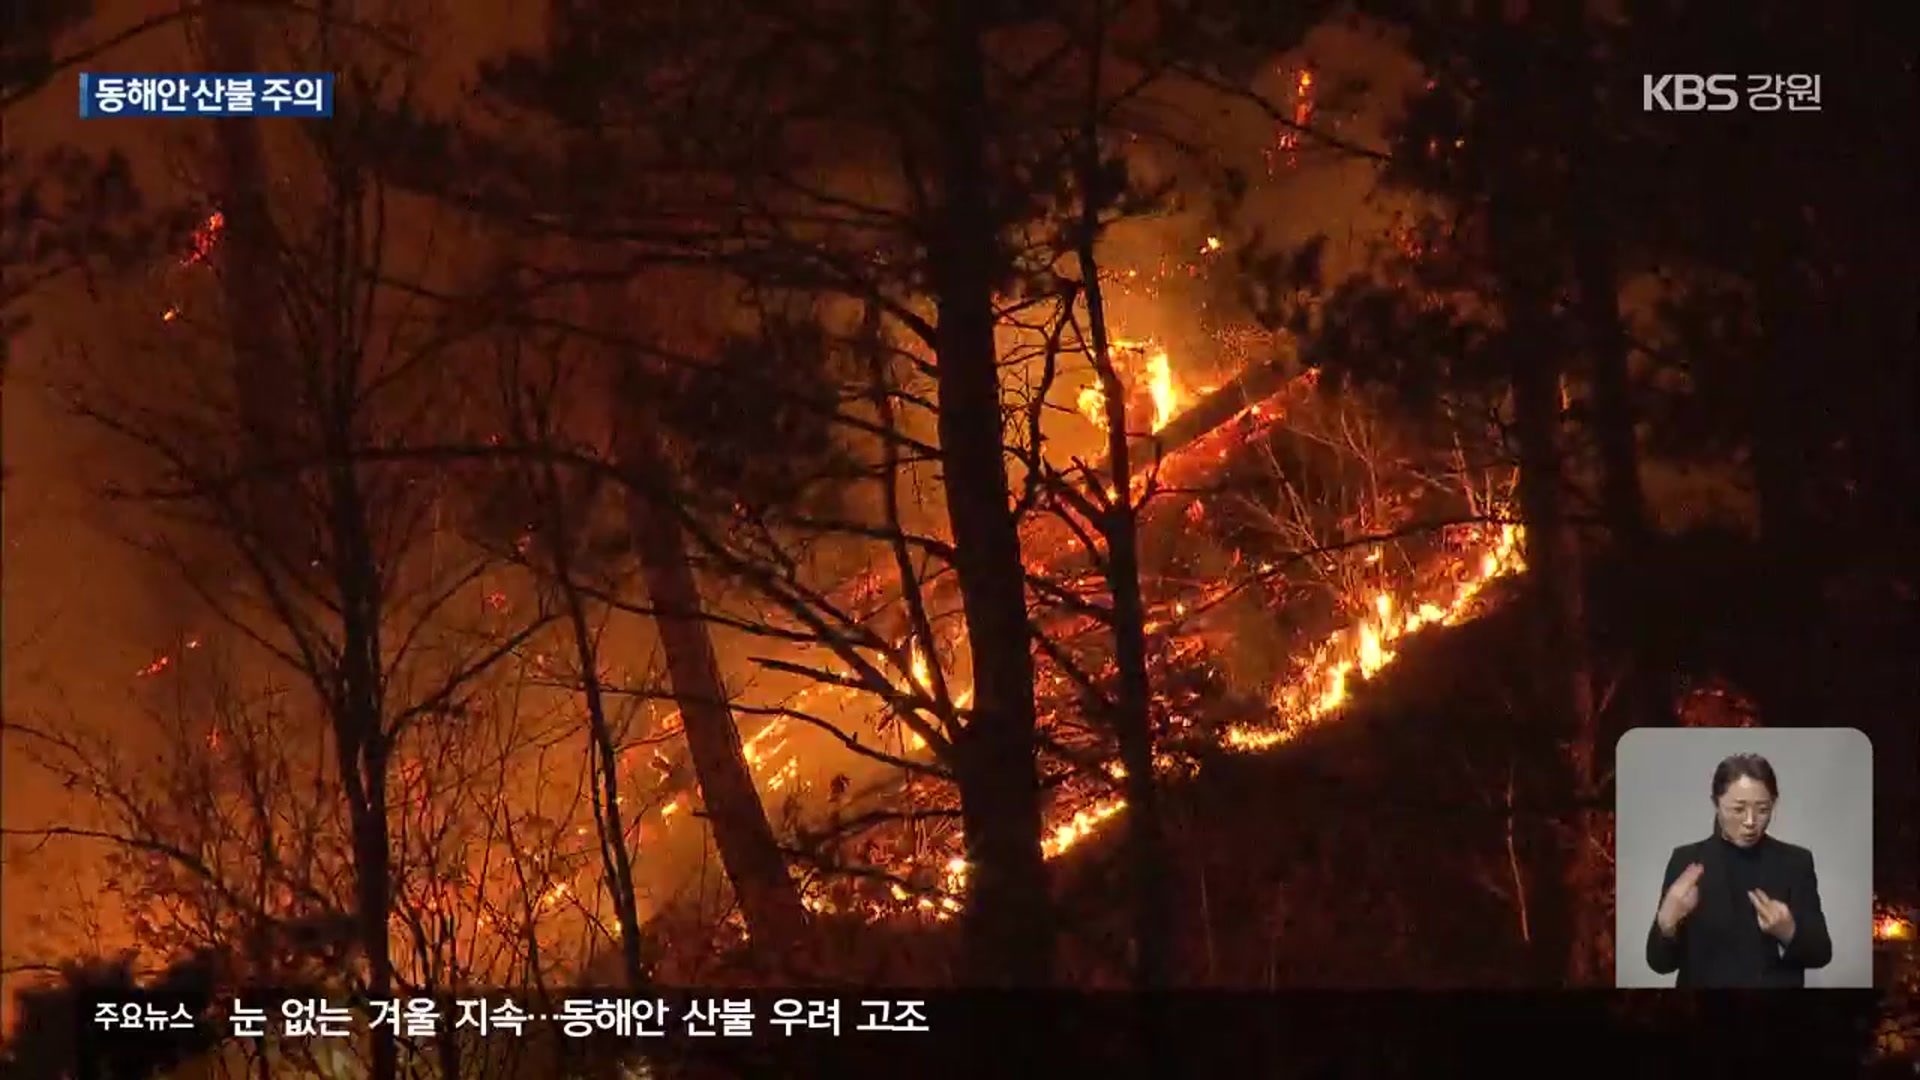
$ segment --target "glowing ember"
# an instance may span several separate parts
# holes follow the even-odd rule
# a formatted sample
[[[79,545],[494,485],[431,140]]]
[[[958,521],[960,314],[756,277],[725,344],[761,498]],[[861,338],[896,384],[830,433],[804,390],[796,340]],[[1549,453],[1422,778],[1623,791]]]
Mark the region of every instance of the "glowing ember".
[[[1301,143],[1301,131],[1311,122],[1314,106],[1312,91],[1314,80],[1311,70],[1303,70],[1298,73],[1293,90],[1295,102],[1292,125],[1281,132],[1276,141],[1276,149],[1286,154],[1286,164],[1290,166],[1297,163],[1296,153]],[[1268,153],[1269,172],[1274,164],[1273,154]]]
[[[799,758],[788,758],[784,764],[765,780],[768,790],[777,792],[797,777],[800,766]]]
[[[224,213],[216,210],[209,215],[195,230],[192,235],[188,252],[181,260],[181,266],[190,266],[207,260],[217,244],[225,225]]]
[[[1877,940],[1888,941],[1905,941],[1913,938],[1914,930],[1912,923],[1893,915],[1882,915],[1875,920],[1874,929],[1874,936]]]
[[[178,260],[181,267],[190,267],[207,262],[218,243],[225,225],[224,213],[215,210],[192,232],[187,252]],[[181,317],[182,309],[177,305],[171,305],[162,311],[160,318],[164,322],[175,322]]]

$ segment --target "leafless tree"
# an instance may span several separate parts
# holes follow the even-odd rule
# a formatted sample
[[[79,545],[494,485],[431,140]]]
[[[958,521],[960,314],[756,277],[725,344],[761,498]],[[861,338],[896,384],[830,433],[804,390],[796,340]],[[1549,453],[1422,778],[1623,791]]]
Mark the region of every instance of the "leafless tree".
[[[411,739],[460,717],[479,678],[531,636],[547,616],[536,608],[511,625],[490,618],[477,596],[491,559],[450,539],[441,516],[450,490],[445,473],[380,456],[434,431],[436,400],[447,387],[449,347],[457,337],[381,287],[398,241],[389,231],[389,193],[368,175],[350,125],[335,125],[285,153],[313,162],[314,185],[280,189],[278,204],[216,268],[223,295],[166,324],[151,323],[147,341],[109,371],[94,353],[84,353],[71,393],[76,410],[127,446],[136,465],[111,485],[124,513],[154,525],[130,530],[230,634],[251,645],[254,661],[300,688],[294,714],[318,719],[332,771],[329,781],[347,826],[358,961],[366,995],[385,999],[394,990],[395,785]],[[273,330],[271,340],[204,330],[202,309]],[[396,1065],[391,1041],[375,1038],[375,1075],[390,1078]],[[234,279],[256,275],[278,285],[268,297],[239,291]]]

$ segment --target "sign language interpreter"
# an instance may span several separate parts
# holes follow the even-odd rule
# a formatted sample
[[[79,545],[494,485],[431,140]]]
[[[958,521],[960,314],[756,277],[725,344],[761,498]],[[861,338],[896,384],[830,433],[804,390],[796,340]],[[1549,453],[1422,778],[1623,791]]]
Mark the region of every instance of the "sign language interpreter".
[[[1658,974],[1676,973],[1678,987],[1725,988],[1803,987],[1807,970],[1826,966],[1832,959],[1832,945],[1822,910],[1812,852],[1766,835],[1780,792],[1771,764],[1756,754],[1727,757],[1715,771],[1710,789],[1716,818],[1712,837],[1674,849],[1663,879],[1661,896],[1646,946],[1648,966]]]

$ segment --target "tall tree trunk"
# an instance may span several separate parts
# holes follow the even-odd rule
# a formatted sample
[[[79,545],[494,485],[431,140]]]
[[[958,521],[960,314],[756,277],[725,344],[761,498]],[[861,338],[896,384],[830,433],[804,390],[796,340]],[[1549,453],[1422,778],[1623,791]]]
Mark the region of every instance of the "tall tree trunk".
[[[1579,300],[1578,315],[1584,328],[1593,389],[1593,429],[1599,454],[1601,516],[1612,539],[1617,558],[1626,566],[1642,565],[1653,537],[1640,469],[1637,434],[1638,418],[1632,396],[1629,341],[1620,311],[1618,271],[1599,197],[1581,180],[1573,204],[1572,254]],[[1619,698],[1628,723],[1616,727],[1669,725],[1674,721],[1669,657],[1645,644],[1661,637],[1645,628],[1654,616],[1646,603],[1635,601],[1626,638],[1633,643]]]
[[[1570,252],[1547,222],[1565,203],[1559,179],[1537,169],[1531,150],[1555,144],[1563,125],[1550,104],[1538,100],[1533,88],[1548,84],[1544,53],[1491,57],[1476,112],[1488,139],[1509,149],[1505,159],[1491,163],[1487,192],[1487,236],[1505,324],[1500,342],[1512,391],[1515,436],[1520,458],[1519,497],[1538,624],[1534,670],[1542,681],[1548,723],[1537,743],[1549,765],[1532,795],[1529,847],[1552,867],[1535,890],[1540,982],[1585,986],[1598,984],[1611,927],[1603,917],[1607,883],[1601,859],[1604,820],[1597,808],[1596,761],[1599,736],[1586,627],[1584,570],[1577,531],[1568,513],[1561,391],[1565,344],[1554,314],[1555,284],[1566,280]]]
[[[1568,97],[1572,105],[1559,116],[1570,158],[1567,220],[1577,299],[1577,317],[1582,327],[1592,389],[1592,428],[1600,466],[1599,490],[1602,518],[1621,562],[1628,567],[1641,565],[1653,535],[1641,471],[1631,370],[1631,344],[1620,306],[1620,271],[1613,233],[1612,207],[1603,188],[1607,175],[1596,163],[1611,160],[1612,149],[1604,145],[1585,89]],[[1672,724],[1671,658],[1647,644],[1660,636],[1643,629],[1653,616],[1645,603],[1635,602],[1624,637],[1633,644],[1617,700],[1627,722],[1612,728]],[[1590,50],[1592,40],[1579,8],[1569,7],[1555,13],[1574,48],[1569,57],[1569,85],[1585,88],[1601,84]]]
[[[354,858],[356,912],[367,970],[367,995],[375,1000],[391,998],[393,983],[390,924],[392,904],[392,881],[387,785],[391,746],[386,726],[381,639],[382,583],[367,527],[365,497],[354,475],[350,440],[352,400],[344,396],[331,404],[334,414],[327,418],[327,457],[332,463],[327,495],[332,516],[329,526],[342,632],[338,690],[329,703],[336,752],[346,798]],[[397,1048],[389,1030],[383,1028],[372,1036],[372,1078],[391,1080],[398,1074]]]
[[[362,949],[365,953],[368,971],[366,993],[370,999],[383,1000],[392,998],[393,972],[390,941],[391,883],[391,856],[388,833],[386,775],[388,756],[383,737],[376,734],[352,754],[352,764],[364,773],[364,785],[357,778],[349,784],[350,822],[355,859],[356,903]],[[393,1080],[398,1074],[397,1048],[390,1030],[382,1029],[372,1034],[372,1066],[369,1075],[375,1080]]]
[[[944,54],[940,57],[941,199],[930,255],[938,325],[936,345],[940,444],[955,566],[972,656],[975,698],[974,715],[955,744],[970,883],[964,922],[968,984],[986,986],[1040,986],[1051,981],[1056,935],[1041,843],[1042,813],[1037,763],[1035,685],[1022,556],[1006,471],[995,330],[996,218],[988,198],[986,96],[979,5],[962,0],[940,0],[936,32]]]
[[[257,120],[239,119],[214,123],[215,157],[212,170],[222,224],[215,262],[223,292],[238,401],[247,435],[262,447],[274,448],[284,433],[284,404],[289,389],[285,366],[275,344],[279,336],[278,245],[271,215],[270,187]],[[209,65],[216,71],[252,71],[258,68],[251,17],[245,4],[222,0],[199,22]]]
[[[641,948],[641,922],[620,791],[619,754],[607,712],[600,670],[598,642],[589,622],[587,603],[573,568],[577,542],[572,523],[575,512],[556,469],[549,463],[541,468],[540,485],[551,567],[580,667],[580,677],[594,763],[592,800],[603,871],[607,876],[620,937],[621,955],[628,988],[637,991],[649,985],[650,978]],[[543,441],[551,437],[551,432],[540,432]]]
[[[1169,851],[1154,765],[1154,735],[1146,651],[1145,610],[1139,582],[1138,512],[1125,481],[1116,480],[1119,494],[1100,529],[1107,546],[1106,561],[1111,596],[1117,682],[1113,725],[1125,775],[1122,781],[1128,804],[1128,844],[1134,893],[1135,987],[1146,992],[1171,986],[1173,922]],[[1124,425],[1111,424],[1109,440],[1117,477],[1126,477]],[[1098,314],[1092,316],[1097,352],[1106,353],[1105,335]],[[1123,410],[1124,398],[1116,393],[1108,398],[1109,417]]]
[[[1566,510],[1559,388],[1561,364],[1541,275],[1542,258],[1527,233],[1525,196],[1518,190],[1495,192],[1490,223],[1496,271],[1502,283],[1506,328],[1503,345],[1513,392],[1515,434],[1521,461],[1519,489],[1529,571],[1540,599],[1535,669],[1546,683],[1550,744],[1564,748],[1558,782],[1546,786],[1545,794],[1567,800],[1573,808],[1556,830],[1549,805],[1540,807],[1547,818],[1536,823],[1534,846],[1557,867],[1542,893],[1541,978],[1586,986],[1598,980],[1599,947],[1608,932],[1602,921],[1604,886],[1597,856],[1601,820],[1594,810],[1597,727],[1585,634],[1584,589],[1578,539]]]
[[[353,399],[344,394],[331,401],[315,401],[331,471],[327,479],[328,529],[342,633],[339,684],[326,702],[347,806],[355,880],[355,913],[360,947],[367,967],[366,992],[371,999],[391,998],[393,985],[390,926],[392,883],[386,776],[390,753],[385,726],[380,637],[382,581],[368,533],[364,497],[353,471]],[[224,297],[240,425],[248,450],[260,460],[276,461],[292,451],[287,404],[298,390],[281,341],[280,251],[271,214],[270,184],[258,126],[246,120],[215,124],[215,183],[223,221],[215,260]],[[245,71],[258,69],[253,26],[245,5],[223,1],[199,22],[211,66],[218,70]],[[294,536],[281,530],[298,520],[287,508],[287,490],[276,483],[253,485],[250,525],[281,558],[301,558]],[[390,1031],[372,1035],[371,1080],[395,1080],[399,1055]],[[336,217],[331,258],[348,259],[341,218]],[[358,197],[357,185],[336,185],[335,198]],[[314,383],[329,384],[336,372],[324,369]],[[337,362],[335,354],[316,355],[314,363]],[[351,297],[328,297],[334,304],[351,304]]]
[[[1105,307],[1094,248],[1096,204],[1087,203],[1082,221],[1079,253],[1096,365],[1104,394],[1110,474],[1116,495],[1099,529],[1106,544],[1106,574],[1111,594],[1117,682],[1113,726],[1125,774],[1123,784],[1129,806],[1128,843],[1134,894],[1135,988],[1144,991],[1167,989],[1173,981],[1173,916],[1169,851],[1154,765],[1155,732],[1151,713],[1151,687],[1146,656],[1145,607],[1140,586],[1139,515],[1133,492],[1125,391],[1114,365],[1105,324]],[[1098,167],[1097,156],[1083,162],[1083,176],[1091,178]]]
[[[1618,305],[1618,275],[1608,239],[1598,234],[1601,224],[1575,226],[1573,255],[1578,285],[1580,316],[1586,331],[1594,399],[1593,423],[1601,467],[1600,490],[1603,521],[1616,542],[1632,552],[1642,550],[1649,537],[1650,525],[1640,469],[1636,431],[1638,418],[1632,399],[1628,339]],[[1595,213],[1590,203],[1579,212]]]
[[[1558,366],[1540,352],[1540,339],[1520,332],[1512,343],[1515,426],[1521,457],[1520,502],[1526,529],[1526,556],[1540,595],[1540,626],[1537,670],[1547,682],[1554,740],[1564,747],[1563,793],[1575,808],[1564,820],[1573,827],[1547,843],[1557,850],[1567,921],[1560,927],[1567,939],[1550,943],[1563,953],[1542,958],[1550,971],[1556,964],[1573,986],[1591,985],[1598,977],[1596,947],[1606,934],[1599,918],[1604,890],[1594,848],[1601,836],[1595,780],[1598,731],[1584,628],[1584,592],[1577,537],[1566,517],[1559,440]]]
[[[383,622],[392,582],[380,560],[369,494],[360,474],[361,431],[368,407],[362,396],[362,344],[354,328],[362,268],[357,225],[367,191],[354,149],[335,143],[326,154],[325,242],[319,272],[320,339],[306,346],[307,390],[318,430],[319,460],[326,463],[326,497],[330,513],[326,539],[337,596],[341,641],[333,739],[354,768],[344,774],[355,859],[357,913],[368,972],[367,997],[378,1000],[392,999],[394,984],[391,929],[394,881],[389,815],[388,773],[397,732],[389,728]],[[372,1034],[371,1080],[395,1080],[398,1074],[398,1045],[390,1028]],[[323,20],[322,59],[330,59],[329,24]]]
[[[629,490],[626,512],[629,536],[649,598],[698,786],[719,858],[747,926],[751,950],[776,974],[794,974],[810,941],[809,920],[768,818],[746,757],[713,641],[684,528],[671,507],[656,503],[653,495],[637,486]],[[633,477],[669,477],[675,467],[644,409],[630,408],[647,400],[630,367],[611,374],[609,400],[627,405],[629,415],[613,421],[615,461]],[[650,334],[697,334],[683,304],[696,302],[666,282],[657,295],[636,299],[611,290],[598,296],[590,320],[604,331],[616,332],[630,320],[634,308],[645,310]],[[703,344],[690,338],[682,346],[690,355]],[[615,357],[626,364],[645,363],[644,357]]]
[[[747,924],[753,950],[781,971],[790,971],[808,942],[808,918],[773,832],[747,762],[711,636],[682,525],[669,508],[652,506],[646,496],[635,494],[628,505],[628,523],[655,618],[697,780],[719,856]],[[621,469],[635,476],[660,476],[671,466],[644,416],[620,425],[618,456]]]

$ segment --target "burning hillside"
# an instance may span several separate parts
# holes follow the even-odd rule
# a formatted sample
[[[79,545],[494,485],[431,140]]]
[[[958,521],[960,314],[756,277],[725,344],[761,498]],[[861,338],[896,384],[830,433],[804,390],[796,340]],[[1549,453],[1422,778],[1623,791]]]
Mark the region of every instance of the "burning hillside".
[[[1206,753],[1267,751],[1339,712],[1353,686],[1391,665],[1402,640],[1426,627],[1454,624],[1469,616],[1486,584],[1519,569],[1517,529],[1483,520],[1451,527],[1435,537],[1353,544],[1364,536],[1339,536],[1342,560],[1374,568],[1347,582],[1333,604],[1312,605],[1273,640],[1292,660],[1260,686],[1240,686],[1222,669],[1223,613],[1238,604],[1276,612],[1296,606],[1299,579],[1314,577],[1317,557],[1292,545],[1250,545],[1213,537],[1231,557],[1225,566],[1194,558],[1194,545],[1172,542],[1143,581],[1161,767],[1169,777],[1193,773]],[[1223,386],[1184,386],[1175,358],[1156,341],[1116,340],[1112,352],[1135,442],[1132,492],[1143,504],[1142,531],[1183,537],[1217,534],[1233,516],[1237,493],[1219,490],[1233,468],[1272,459],[1271,439],[1283,438],[1290,418],[1317,407],[1317,372],[1292,370],[1282,342],[1270,336],[1255,346],[1236,340],[1221,347],[1247,365]],[[930,778],[885,779],[855,793],[822,782],[832,765],[803,759],[818,741],[800,737],[803,716],[856,732],[869,725],[901,758],[927,760],[926,740],[891,707],[873,719],[874,689],[837,664],[829,670],[844,682],[818,684],[781,704],[791,716],[764,724],[743,741],[743,753],[769,803],[800,801],[803,834],[844,815],[947,807],[952,789]],[[1039,615],[1043,631],[1062,651],[1038,666],[1039,711],[1051,805],[1044,854],[1057,859],[1125,812],[1111,735],[1094,715],[1081,679],[1108,682],[1112,665],[1094,622],[1056,604]],[[968,870],[953,826],[921,822],[832,835],[833,862],[859,865],[868,876],[850,883],[829,872],[812,879],[806,902],[817,910],[857,910],[874,919],[919,912],[943,919],[959,910]],[[696,829],[697,787],[673,748],[679,715],[671,712],[628,752],[630,790],[658,792],[638,809],[644,835],[671,837]],[[1031,514],[1022,528],[1030,573],[1083,600],[1097,601],[1105,588],[1080,536],[1061,515]],[[907,641],[903,662],[878,658],[897,678],[892,690],[932,703],[938,663],[950,710],[965,714],[972,693],[952,659],[966,655],[965,637],[953,634],[938,642]],[[579,902],[593,837],[587,825],[566,829],[572,844],[521,853],[541,867],[538,909]],[[900,608],[897,580],[883,571],[867,574],[844,589],[852,610]],[[214,212],[196,233],[181,266],[205,265],[225,222]],[[1074,404],[1091,424],[1105,430],[1105,399],[1097,380],[1079,387]],[[951,575],[929,586],[931,606],[953,604]],[[1195,274],[1222,243],[1209,236],[1187,271]],[[173,657],[163,654],[139,674],[152,677],[168,670]],[[1116,289],[1139,286],[1138,272],[1116,274]]]
[[[1237,551],[1225,570],[1205,568],[1178,549],[1144,581],[1161,767],[1169,777],[1193,773],[1207,753],[1268,751],[1339,712],[1353,686],[1391,665],[1403,640],[1425,628],[1455,624],[1471,616],[1487,584],[1520,569],[1518,528],[1510,524],[1473,522],[1442,530],[1437,542],[1420,545],[1427,561],[1405,573],[1373,573],[1376,589],[1337,606],[1360,614],[1340,629],[1297,629],[1286,644],[1297,659],[1268,687],[1254,695],[1232,685],[1220,669],[1221,610],[1238,599],[1269,610],[1286,606],[1291,582],[1311,574],[1311,558],[1277,551],[1263,559]],[[1212,481],[1282,430],[1290,411],[1315,405],[1315,375],[1308,371],[1227,412],[1218,406],[1220,390],[1196,404],[1213,422],[1142,462],[1135,487],[1149,474],[1166,487],[1147,502],[1143,529],[1203,530],[1229,495],[1215,490]],[[876,919],[915,912],[946,919],[958,910],[968,871],[954,827],[925,822],[867,829],[837,842],[864,874],[850,883],[829,872],[817,881],[808,901],[817,910],[857,909]],[[1039,665],[1040,715],[1050,765],[1045,782],[1052,792],[1044,854],[1057,859],[1124,813],[1126,801],[1114,791],[1123,775],[1105,727],[1090,712],[1085,686],[1057,660]],[[1151,343],[1127,342],[1122,367],[1135,391],[1129,403],[1157,433],[1178,430],[1185,419],[1169,356]],[[1089,600],[1104,588],[1071,530],[1037,517],[1024,530],[1031,571]],[[850,818],[878,810],[938,810],[953,797],[945,783],[919,778],[881,783],[835,811]],[[1093,620],[1058,610],[1042,619],[1047,637],[1099,682],[1111,678],[1111,665]],[[749,753],[769,790],[796,770],[796,762],[759,749],[784,745],[782,720],[752,738]],[[903,693],[932,694],[927,650],[915,644],[898,686]],[[1379,565],[1388,540],[1352,545],[1354,561]],[[903,754],[924,754],[925,740],[890,723]],[[1234,382],[1230,393],[1275,382],[1263,367]],[[948,673],[954,707],[965,710],[971,693]],[[861,692],[842,686],[806,692],[855,701]],[[965,654],[963,637],[939,642],[936,655]],[[1097,387],[1081,392],[1082,408],[1100,405]]]

